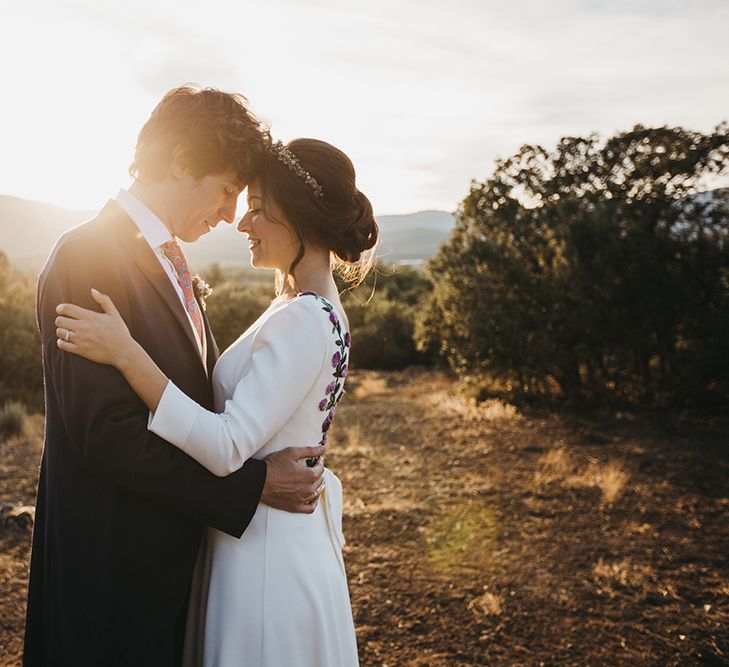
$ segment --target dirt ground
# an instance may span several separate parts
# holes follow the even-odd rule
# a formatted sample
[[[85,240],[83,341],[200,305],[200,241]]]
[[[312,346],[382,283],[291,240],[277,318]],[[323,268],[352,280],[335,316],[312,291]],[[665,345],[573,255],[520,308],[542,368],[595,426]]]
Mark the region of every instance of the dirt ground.
[[[453,382],[438,373],[410,371],[403,373],[360,373],[353,376],[333,429],[328,465],[343,481],[345,493],[345,553],[362,666],[554,665],[729,665],[729,419],[689,417],[675,414],[578,416],[536,411],[523,412],[495,400],[476,407],[460,397]],[[26,435],[0,445],[0,592],[0,665],[19,664],[30,530],[27,513],[9,508],[32,504],[40,449],[41,418],[33,419]]]

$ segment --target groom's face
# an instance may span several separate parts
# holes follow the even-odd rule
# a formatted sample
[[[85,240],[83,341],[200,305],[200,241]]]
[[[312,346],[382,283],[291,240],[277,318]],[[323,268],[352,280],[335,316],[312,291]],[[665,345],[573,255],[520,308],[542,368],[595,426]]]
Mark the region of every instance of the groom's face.
[[[221,220],[229,224],[234,221],[238,197],[244,186],[233,172],[207,175],[199,179],[195,179],[189,174],[184,175],[178,182],[179,195],[176,202],[177,214],[171,224],[173,233],[183,241],[192,242],[218,225]]]

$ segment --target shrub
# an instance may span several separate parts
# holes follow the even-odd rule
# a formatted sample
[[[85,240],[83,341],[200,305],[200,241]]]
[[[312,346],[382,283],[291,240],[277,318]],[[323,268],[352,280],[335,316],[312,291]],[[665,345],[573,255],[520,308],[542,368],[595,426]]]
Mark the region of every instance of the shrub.
[[[423,295],[429,294],[432,287],[429,280],[412,269],[400,267],[381,267],[369,276],[364,284],[354,290],[348,290],[344,284],[340,284],[343,304],[348,316],[353,338],[352,363],[354,368],[389,370],[405,368],[410,365],[430,363],[434,357],[433,353],[417,351],[413,338],[416,317]],[[222,351],[235,341],[263,312],[275,297],[271,273],[240,270],[223,272],[211,269],[204,276],[210,275],[215,282],[214,292],[207,300],[207,314],[219,347]]]
[[[423,363],[424,356],[415,348],[413,337],[415,316],[413,307],[395,300],[389,300],[384,295],[376,294],[368,303],[358,303],[351,300],[345,305],[352,330],[352,368],[362,368],[386,370],[402,369],[410,365]]]
[[[430,350],[419,351],[414,343],[415,322],[422,303],[432,290],[432,283],[422,274],[408,267],[379,266],[357,290],[343,292],[343,305],[347,312],[353,337],[352,358],[353,368],[361,368],[383,370],[399,370],[408,366],[432,364],[436,355]]]
[[[25,407],[22,403],[15,401],[8,401],[4,406],[0,414],[0,439],[5,440],[11,437],[17,436],[22,434],[24,430],[27,417],[27,413]]]
[[[229,346],[259,317],[270,304],[274,296],[273,284],[251,283],[237,279],[232,279],[215,286],[213,294],[207,299],[207,315],[218,345],[221,351]]]
[[[35,278],[24,275],[14,270],[4,253],[0,252],[0,348],[3,352],[0,356],[0,402],[22,399],[27,405],[40,408],[43,401],[43,389],[40,341],[36,323],[35,304]]]

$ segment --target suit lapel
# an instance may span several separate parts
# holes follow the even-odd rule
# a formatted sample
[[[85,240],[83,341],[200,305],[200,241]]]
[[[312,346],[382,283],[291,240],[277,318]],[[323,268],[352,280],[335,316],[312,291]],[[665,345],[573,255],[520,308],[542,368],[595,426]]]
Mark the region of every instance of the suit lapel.
[[[135,224],[127,214],[115,201],[111,200],[102,211],[104,215],[108,214],[114,233],[120,244],[127,250],[134,261],[160,296],[186,334],[187,339],[194,350],[196,357],[203,363],[199,351],[198,344],[189,322],[187,314],[176,292],[162,266],[154,253]],[[206,322],[206,331],[210,330]]]
[[[206,364],[208,372],[208,376],[212,377],[213,369],[219,356],[219,349],[212,333],[205,309],[203,308],[198,298],[198,303],[200,306],[204,325],[204,329],[207,343],[207,355]]]

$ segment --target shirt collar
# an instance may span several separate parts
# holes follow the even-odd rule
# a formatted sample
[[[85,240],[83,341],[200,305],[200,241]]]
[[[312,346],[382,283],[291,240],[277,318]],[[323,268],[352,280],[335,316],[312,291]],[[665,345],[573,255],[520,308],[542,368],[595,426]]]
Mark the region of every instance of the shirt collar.
[[[174,238],[168,229],[155,213],[151,211],[148,207],[126,189],[122,188],[117,195],[116,201],[126,212],[138,228],[150,247],[155,249]]]

